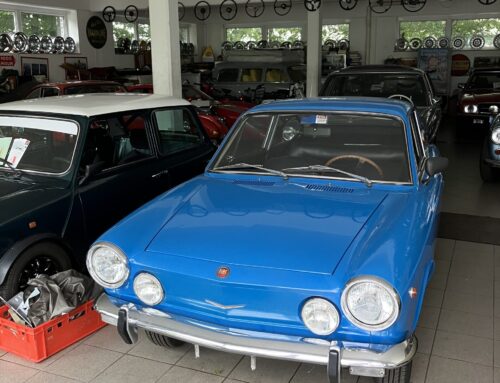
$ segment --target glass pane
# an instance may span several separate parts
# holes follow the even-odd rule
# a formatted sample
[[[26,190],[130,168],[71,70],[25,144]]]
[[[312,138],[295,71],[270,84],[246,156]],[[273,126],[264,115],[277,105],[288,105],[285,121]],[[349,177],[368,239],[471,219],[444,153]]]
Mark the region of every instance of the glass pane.
[[[129,38],[130,40],[134,40],[135,38],[135,31],[134,24],[131,23],[113,22],[113,35],[115,43],[117,43],[120,38]]]
[[[400,37],[404,37],[408,40],[415,38],[424,39],[427,37],[431,36],[437,39],[438,38],[445,36],[446,25],[446,21],[442,20],[443,21],[410,21],[400,22]]]
[[[335,24],[331,25],[324,25],[322,28],[322,38],[323,44],[327,40],[331,39],[332,40],[338,41],[342,39],[349,39],[349,24]]]
[[[241,82],[260,82],[262,79],[262,69],[258,68],[244,68],[246,69],[242,69]]]
[[[29,36],[34,34],[40,37],[47,35],[52,37],[64,35],[64,17],[58,16],[40,14],[32,13],[21,13],[21,20],[23,32]]]
[[[189,43],[190,41],[190,33],[189,27],[180,27],[180,41],[184,42],[185,43]]]
[[[218,82],[233,82],[238,81],[238,76],[239,70],[237,69],[221,69],[219,73],[218,78]]]
[[[241,41],[245,42],[252,41],[258,41],[262,40],[262,31],[260,27],[256,28],[230,28],[226,29],[226,40],[232,42]]]
[[[138,24],[138,36],[139,40],[142,40],[147,41],[151,39],[150,30],[150,25],[148,24]]]
[[[495,36],[500,33],[500,19],[495,19],[480,19],[458,20],[454,20],[452,23],[452,39],[456,37],[464,37],[467,42],[465,48],[470,50],[470,46],[469,42],[471,37],[475,35],[482,35],[485,39],[485,47],[490,48],[494,47],[493,42]]]
[[[0,30],[4,33],[13,32],[15,31],[15,27],[14,14],[13,12],[4,11],[0,11]]]
[[[270,68],[266,70],[265,81],[266,82],[274,82],[276,83],[281,82],[285,82],[288,80],[285,74],[281,69],[277,68]]]
[[[269,33],[268,40],[271,41],[277,41],[282,42],[287,41],[291,41],[291,42],[302,39],[302,27],[289,27],[287,28],[273,28],[269,29]]]
[[[161,150],[164,155],[173,153],[193,148],[203,143],[203,136],[198,126],[193,119],[190,113],[185,109],[172,109],[159,111],[154,113],[159,133],[161,144]]]

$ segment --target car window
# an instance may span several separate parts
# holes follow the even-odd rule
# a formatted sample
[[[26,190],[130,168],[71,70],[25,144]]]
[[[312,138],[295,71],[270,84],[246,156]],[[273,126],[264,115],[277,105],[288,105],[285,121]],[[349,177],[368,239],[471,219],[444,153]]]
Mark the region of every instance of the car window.
[[[354,73],[352,74],[341,74],[330,76],[321,93],[322,96],[351,96],[374,97],[381,97],[386,98],[391,96],[400,94],[408,97],[412,100],[415,106],[429,106],[429,99],[426,86],[424,80],[421,75],[405,74],[381,73]]]
[[[101,93],[123,93],[127,91],[120,85],[100,85],[86,85],[70,87],[66,88],[65,94],[70,95],[80,94]]]
[[[146,120],[146,115],[142,112],[132,113],[128,112],[123,114],[96,118],[90,122],[83,155],[80,168],[84,169],[86,165],[100,164],[104,170],[118,166],[135,162],[148,158],[152,156],[152,151],[147,137]]]
[[[421,133],[419,129],[418,120],[418,116],[416,112],[411,116],[410,122],[411,120],[412,138],[413,146],[416,158],[417,166],[419,169],[425,156],[424,152],[423,143],[421,137]]]
[[[204,137],[199,126],[187,108],[179,108],[173,109],[159,110],[154,112],[154,116],[160,139],[161,153],[166,155],[193,148],[198,146],[204,142]]]
[[[219,71],[218,78],[217,77],[218,82],[234,82],[238,81],[239,69],[235,68],[230,68],[226,69],[222,69]]]
[[[41,96],[41,87],[38,87],[38,88],[34,90],[30,93],[28,95],[26,98],[27,99],[33,99],[40,98]]]
[[[469,88],[478,89],[500,89],[500,73],[479,73],[472,75],[469,81],[468,86]]]
[[[288,80],[284,71],[283,71],[279,68],[268,68],[266,71],[265,78],[265,82],[275,82],[273,83],[287,82]]]
[[[42,97],[48,97],[59,96],[59,90],[58,88],[50,87],[48,88],[42,88]]]
[[[246,69],[242,69],[241,78],[241,82],[260,82],[262,79],[262,74],[263,70],[259,68],[244,68]]]
[[[292,82],[296,83],[299,82],[305,82],[306,80],[306,67],[303,65],[296,65],[288,68],[288,73]]]
[[[182,97],[188,101],[199,100],[208,101],[213,99],[208,95],[200,90],[199,90],[192,86],[183,86],[182,91]]]

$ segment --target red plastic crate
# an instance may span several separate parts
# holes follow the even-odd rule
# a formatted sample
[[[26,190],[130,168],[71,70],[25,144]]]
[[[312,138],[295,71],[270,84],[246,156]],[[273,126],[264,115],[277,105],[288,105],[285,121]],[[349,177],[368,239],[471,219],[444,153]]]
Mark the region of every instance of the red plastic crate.
[[[62,315],[34,328],[30,328],[26,326],[17,324],[9,319],[8,309],[7,306],[0,306],[0,348],[8,352],[33,362],[40,362],[55,354],[61,350],[93,333],[106,325],[101,319],[100,314],[95,310],[93,300],[84,304],[67,314]]]

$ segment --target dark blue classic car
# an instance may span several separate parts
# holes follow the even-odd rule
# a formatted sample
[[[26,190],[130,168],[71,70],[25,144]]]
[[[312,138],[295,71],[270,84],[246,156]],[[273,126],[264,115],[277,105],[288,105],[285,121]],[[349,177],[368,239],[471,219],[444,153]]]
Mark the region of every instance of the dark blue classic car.
[[[249,355],[254,368],[256,356],[327,365],[330,382],[339,382],[341,366],[354,375],[372,376],[390,382],[408,382],[417,345],[414,335],[426,288],[434,269],[433,256],[443,182],[441,173],[447,164],[435,147],[424,144],[415,108],[408,103],[393,100],[354,98],[278,102],[253,108],[241,117],[202,175],[155,199],[108,231],[88,250],[87,265],[92,277],[107,290],[98,300],[97,307],[106,322],[116,326],[123,339],[130,344],[136,341],[140,327],[154,343],[170,347],[185,342],[214,349]]]
[[[500,115],[497,115],[494,119],[490,126],[490,128],[484,139],[483,145],[480,158],[480,174],[484,182],[492,182],[500,180]]]

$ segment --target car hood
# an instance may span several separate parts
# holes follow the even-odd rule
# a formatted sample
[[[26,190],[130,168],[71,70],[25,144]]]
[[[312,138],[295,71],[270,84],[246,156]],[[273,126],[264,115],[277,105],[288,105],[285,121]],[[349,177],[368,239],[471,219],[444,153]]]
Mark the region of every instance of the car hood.
[[[473,91],[468,91],[464,94],[462,98],[462,102],[467,103],[500,103],[500,92],[493,92],[490,90],[475,90]]]
[[[196,189],[172,214],[147,247],[147,257],[164,254],[217,262],[221,265],[237,265],[318,273],[332,273],[353,240],[369,218],[386,196],[386,192],[369,188],[356,189],[311,185],[288,182],[266,182],[258,180],[229,180],[204,176]]]

